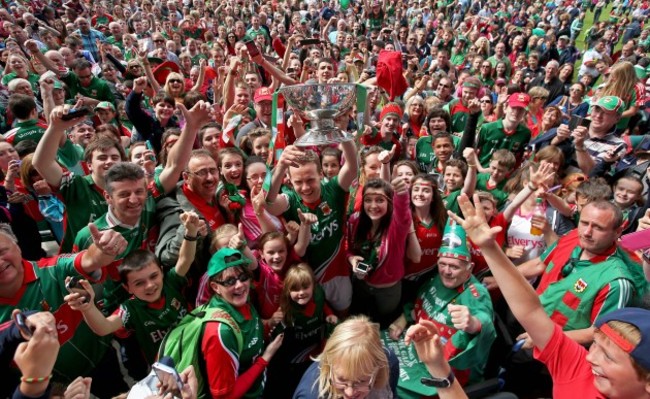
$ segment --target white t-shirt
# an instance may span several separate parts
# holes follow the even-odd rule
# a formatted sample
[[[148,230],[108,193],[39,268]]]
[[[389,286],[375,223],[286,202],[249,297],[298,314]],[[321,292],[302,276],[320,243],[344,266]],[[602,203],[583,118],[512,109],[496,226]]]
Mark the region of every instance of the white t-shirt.
[[[513,217],[507,232],[507,241],[508,247],[513,247],[518,245],[524,247],[524,254],[518,259],[513,259],[513,264],[518,265],[535,258],[541,255],[546,248],[546,246],[543,235],[535,236],[530,233],[532,214],[525,217],[521,215],[520,210],[519,209]]]

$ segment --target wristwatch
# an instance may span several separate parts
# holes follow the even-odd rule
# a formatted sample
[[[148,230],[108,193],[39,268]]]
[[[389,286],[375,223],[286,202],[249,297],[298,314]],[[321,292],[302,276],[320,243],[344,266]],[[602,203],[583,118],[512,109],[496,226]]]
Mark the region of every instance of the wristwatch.
[[[448,376],[448,377],[444,378],[430,377],[432,378],[422,377],[420,381],[423,385],[431,387],[440,388],[448,388],[452,385],[455,380],[455,376],[452,370]]]

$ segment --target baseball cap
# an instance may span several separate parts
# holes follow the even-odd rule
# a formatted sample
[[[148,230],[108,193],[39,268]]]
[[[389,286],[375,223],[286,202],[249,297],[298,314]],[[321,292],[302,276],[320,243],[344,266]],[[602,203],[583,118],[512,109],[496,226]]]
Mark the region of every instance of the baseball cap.
[[[258,103],[262,101],[271,101],[272,99],[272,93],[269,87],[260,87],[255,91],[254,96],[254,103]]]
[[[635,361],[645,369],[650,371],[650,311],[643,309],[630,307],[616,310],[598,318],[594,325],[613,342],[632,357]],[[636,346],[630,342],[618,332],[605,323],[611,321],[618,321],[627,323],[632,325],[639,329],[641,334],[641,340]]]
[[[113,104],[107,101],[102,101],[96,105],[95,109],[105,109],[113,111],[115,111],[115,108]]]
[[[64,89],[63,83],[57,79],[54,79],[53,82],[53,89],[60,89],[60,90]]]
[[[643,67],[639,65],[635,65],[634,67],[636,75],[638,79],[643,79],[647,77],[648,73],[648,71]]]
[[[530,102],[530,97],[528,94],[524,93],[514,93],[508,97],[508,106],[510,107],[514,107],[527,108]]]
[[[599,98],[596,104],[593,104],[593,106],[596,106],[602,109],[606,112],[614,112],[620,114],[622,114],[624,110],[625,104],[619,97],[615,96],[606,96]]]
[[[565,35],[562,35],[557,39],[562,40],[570,40],[569,36]]]
[[[226,247],[218,250],[211,258],[207,267],[207,273],[210,278],[229,268],[243,265],[247,265],[251,262],[240,251]]]

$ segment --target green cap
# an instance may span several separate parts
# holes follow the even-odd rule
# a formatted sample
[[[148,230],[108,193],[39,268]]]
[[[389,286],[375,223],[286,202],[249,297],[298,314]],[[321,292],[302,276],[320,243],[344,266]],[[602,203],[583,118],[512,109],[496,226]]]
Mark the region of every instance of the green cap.
[[[541,28],[535,28],[532,30],[532,34],[539,37],[544,37],[546,34],[545,30]]]
[[[64,89],[62,82],[56,79],[54,79],[53,89]]]
[[[592,106],[597,106],[601,108],[607,112],[615,112],[621,114],[624,112],[625,104],[619,97],[615,96],[605,96],[598,99],[597,103]]]
[[[208,277],[212,277],[229,268],[249,264],[250,260],[247,258],[238,250],[225,247],[217,251],[211,258],[208,264],[207,269]]]
[[[463,228],[454,221],[450,221],[445,227],[445,228],[442,240],[442,245],[439,250],[438,257],[446,257],[460,259],[469,262],[471,261],[471,256],[467,247],[466,240],[466,234]]]
[[[115,108],[113,104],[107,101],[102,101],[95,106],[95,109],[105,109],[113,111],[115,111]]]

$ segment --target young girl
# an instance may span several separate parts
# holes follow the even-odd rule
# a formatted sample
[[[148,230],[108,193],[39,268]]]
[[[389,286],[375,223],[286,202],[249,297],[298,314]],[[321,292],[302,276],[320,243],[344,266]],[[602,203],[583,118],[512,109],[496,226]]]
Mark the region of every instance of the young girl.
[[[395,189],[386,181],[379,179],[371,179],[363,186],[363,208],[349,218],[347,236],[347,258],[355,275],[352,306],[353,313],[364,313],[386,328],[394,318],[394,313],[398,308],[401,296],[401,280],[404,275],[404,264],[405,254],[411,261],[420,262],[421,251],[415,232],[409,206],[409,194],[405,183],[399,179],[394,180]]]
[[[326,182],[335,176],[338,176],[341,166],[342,151],[337,148],[331,147],[327,147],[322,150],[321,155],[322,171],[323,169],[324,178]]]
[[[419,263],[407,259],[405,263],[405,274],[403,280],[403,302],[413,301],[421,284],[428,280],[437,263],[438,250],[442,242],[442,237],[447,218],[446,210],[442,201],[435,178],[431,175],[423,174],[418,174],[413,180],[411,188],[411,208],[416,236],[422,250],[422,255]]]
[[[417,175],[419,171],[417,165],[413,161],[407,160],[399,160],[393,169],[392,179],[401,178],[406,184],[408,189],[410,189],[413,178]]]
[[[348,207],[348,215],[357,212],[361,209],[363,197],[362,194],[365,182],[371,179],[380,177],[382,163],[379,159],[379,154],[384,150],[378,146],[372,146],[368,147],[364,147],[360,152],[361,167],[358,182],[358,186],[352,188],[350,191]]]
[[[240,192],[243,188],[244,156],[240,149],[234,147],[228,147],[220,149],[219,154],[218,165],[220,173],[220,179],[217,194],[221,206],[229,212],[230,221],[234,222],[239,218],[238,212],[242,209],[246,202],[244,193]]]
[[[305,371],[311,364],[313,359],[320,354],[324,345],[328,331],[327,324],[335,324],[339,321],[326,302],[324,292],[321,286],[317,284],[311,267],[305,263],[300,263],[287,271],[284,281],[280,302],[286,328],[284,338],[283,345],[274,358],[268,368],[268,384],[265,390],[265,397],[280,398],[291,397]]]
[[[269,129],[263,128],[256,128],[249,133],[247,137],[247,153],[250,155],[254,155],[260,157],[265,160],[269,159],[268,158],[269,150],[269,145],[271,138],[271,133]]]
[[[244,232],[250,248],[257,249],[258,245],[257,241],[263,233],[274,231],[282,231],[283,227],[282,222],[276,217],[267,212],[264,194],[262,191],[262,186],[268,172],[264,159],[256,156],[251,156],[246,160],[245,167],[245,175],[247,188],[250,195],[245,198],[246,201],[240,216],[240,221],[244,228]]]

